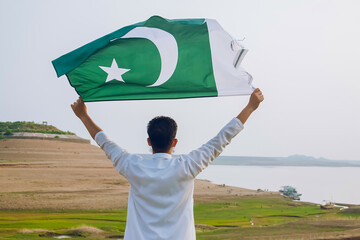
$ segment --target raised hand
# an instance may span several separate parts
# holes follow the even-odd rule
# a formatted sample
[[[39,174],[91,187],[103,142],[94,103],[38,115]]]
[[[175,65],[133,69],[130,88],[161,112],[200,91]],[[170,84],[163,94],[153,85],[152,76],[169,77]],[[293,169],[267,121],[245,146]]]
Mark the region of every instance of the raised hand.
[[[256,88],[252,94],[251,94],[248,105],[245,107],[237,117],[240,121],[244,124],[252,113],[252,112],[256,110],[260,104],[264,99],[264,97],[260,89],[258,87],[257,90]]]
[[[260,89],[258,88],[254,90],[250,97],[248,105],[251,110],[254,111],[257,109],[260,104],[264,99],[264,97]]]
[[[83,123],[94,140],[97,133],[103,130],[98,126],[96,125],[90,117],[87,112],[87,108],[81,97],[79,97],[78,100],[71,104],[71,108],[72,108],[75,114]]]
[[[77,117],[81,119],[83,117],[87,116],[87,108],[81,97],[79,97],[72,105],[71,103],[71,107]]]

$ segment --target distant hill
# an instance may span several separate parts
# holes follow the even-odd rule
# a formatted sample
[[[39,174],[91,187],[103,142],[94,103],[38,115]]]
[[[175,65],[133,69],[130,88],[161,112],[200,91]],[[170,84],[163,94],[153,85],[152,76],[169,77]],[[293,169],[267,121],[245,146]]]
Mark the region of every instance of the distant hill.
[[[220,156],[213,161],[212,165],[227,165],[250,166],[307,166],[330,167],[360,167],[360,161],[342,160],[331,160],[323,158],[315,158],[310,156],[300,155],[293,155],[286,157],[265,157],[243,156]],[[152,154],[139,154],[146,158],[150,158]]]
[[[66,135],[75,135],[74,133],[67,131],[63,131],[51,125],[47,125],[46,121],[44,124],[40,124],[32,122],[21,121],[17,121],[15,122],[0,122],[0,132],[4,135],[11,135],[15,132],[22,132],[43,133],[51,134]]]
[[[286,157],[257,157],[235,156],[220,156],[214,160],[213,165],[230,165],[253,166],[311,166],[344,167],[360,167],[360,161],[340,160],[331,160],[323,158],[315,158],[310,156],[300,155],[294,155]]]

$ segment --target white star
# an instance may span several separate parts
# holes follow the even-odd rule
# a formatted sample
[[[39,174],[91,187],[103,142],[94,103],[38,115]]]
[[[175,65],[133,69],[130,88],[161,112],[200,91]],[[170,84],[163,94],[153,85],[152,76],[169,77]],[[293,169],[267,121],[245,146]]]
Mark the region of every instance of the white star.
[[[98,66],[109,75],[107,77],[107,78],[105,82],[107,82],[115,79],[116,80],[123,82],[125,81],[122,79],[122,75],[130,70],[130,69],[119,68],[115,59],[115,57],[112,62],[111,67]]]

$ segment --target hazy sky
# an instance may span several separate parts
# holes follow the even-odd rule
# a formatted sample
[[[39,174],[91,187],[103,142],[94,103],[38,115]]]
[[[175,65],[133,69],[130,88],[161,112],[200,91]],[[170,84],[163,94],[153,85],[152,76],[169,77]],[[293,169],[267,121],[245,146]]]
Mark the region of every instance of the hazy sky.
[[[360,75],[359,71],[360,39],[360,1],[337,0],[313,1],[258,1],[254,0],[214,1],[205,0],[159,1],[109,1],[71,0],[53,1],[49,0],[37,1],[0,0],[0,121],[46,121],[63,130],[69,130],[84,138],[90,138],[80,121],[73,115],[70,105],[78,96],[65,77],[57,78],[50,61],[87,43],[124,26],[145,20],[154,14],[167,18],[215,18],[231,34],[239,39],[246,38],[244,43],[250,50],[242,63],[244,68],[254,76],[254,86],[261,88],[266,100],[247,122],[244,130],[225,151],[223,155],[260,156],[285,156],[293,154],[302,154],[333,159],[360,160]],[[186,153],[198,147],[216,134],[232,117],[236,116],[247,103],[248,97],[237,97],[194,99],[109,102],[87,103],[88,111],[93,118],[113,139],[130,152],[149,153],[146,141],[146,124],[155,115],[169,115],[178,122],[178,145],[175,153]]]

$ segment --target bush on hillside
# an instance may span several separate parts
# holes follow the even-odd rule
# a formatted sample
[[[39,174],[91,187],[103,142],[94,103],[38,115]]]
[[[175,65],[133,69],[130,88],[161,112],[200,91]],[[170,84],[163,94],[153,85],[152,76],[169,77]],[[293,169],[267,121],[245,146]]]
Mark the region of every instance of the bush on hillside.
[[[74,133],[67,131],[62,131],[53,126],[45,124],[38,124],[33,122],[18,121],[14,122],[0,122],[0,132],[6,132],[8,128],[11,132],[27,132],[42,133],[57,134],[70,135],[74,135]],[[10,134],[8,135],[13,135],[11,134]]]
[[[11,129],[6,129],[4,135],[8,136],[13,135],[13,133]]]

